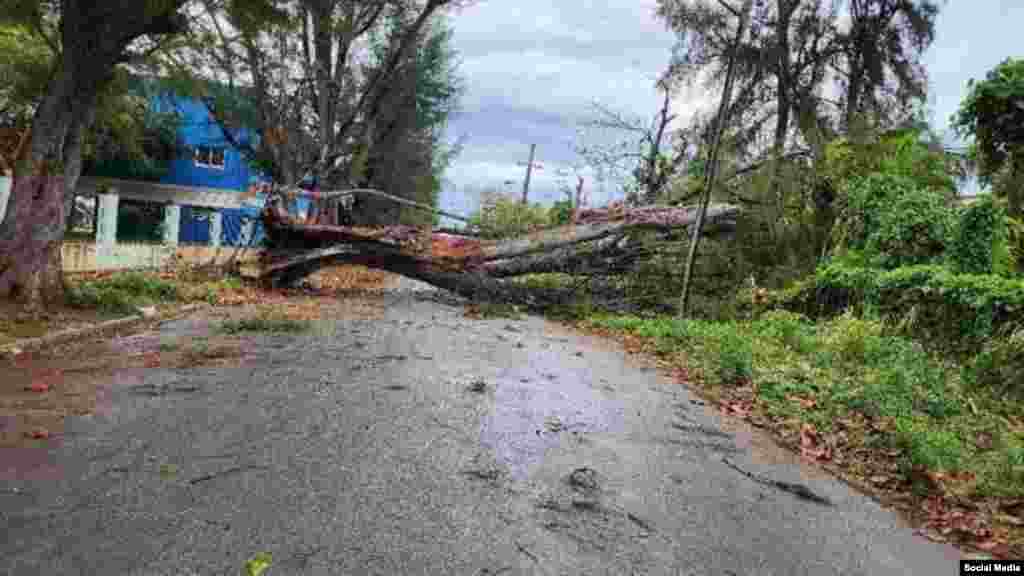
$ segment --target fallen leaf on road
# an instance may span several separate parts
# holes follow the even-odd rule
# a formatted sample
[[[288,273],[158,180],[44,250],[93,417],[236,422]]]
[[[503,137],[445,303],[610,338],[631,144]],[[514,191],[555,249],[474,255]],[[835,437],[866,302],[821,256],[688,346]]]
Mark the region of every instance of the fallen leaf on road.
[[[24,390],[39,393],[44,393],[50,391],[50,386],[48,383],[41,381],[34,381],[31,385],[25,388]]]
[[[830,460],[832,455],[830,446],[822,445],[820,435],[811,424],[805,424],[801,427],[800,438],[801,454],[809,459],[823,461]]]
[[[48,430],[38,428],[24,434],[31,439],[45,439],[49,438],[50,434]]]
[[[721,409],[729,414],[736,416],[742,419],[748,417],[751,412],[751,403],[748,401],[738,400],[740,401],[727,401],[720,404]]]

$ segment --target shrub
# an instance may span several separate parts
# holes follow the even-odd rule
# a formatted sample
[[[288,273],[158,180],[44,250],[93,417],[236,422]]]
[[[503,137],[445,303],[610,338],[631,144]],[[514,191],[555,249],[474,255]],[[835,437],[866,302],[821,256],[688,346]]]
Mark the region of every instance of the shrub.
[[[957,271],[972,274],[1011,273],[1015,267],[1014,258],[1010,248],[1008,223],[1005,210],[995,203],[991,195],[987,195],[960,211],[958,226],[949,250],[950,261]]]
[[[858,318],[847,312],[830,325],[823,339],[825,345],[842,359],[849,362],[865,364],[875,364],[878,360],[887,350],[887,344],[883,335],[883,326],[880,322]]]
[[[876,173],[854,181],[846,187],[850,202],[845,210],[840,232],[843,242],[841,247],[850,250],[861,250],[874,264],[887,268],[930,262],[942,255],[950,241],[954,226],[953,212],[948,208],[942,194],[916,185],[913,180],[905,177]]]
[[[848,197],[848,203],[843,215],[842,233],[846,246],[853,249],[862,249],[866,247],[871,236],[879,227],[880,220],[899,198],[913,193],[917,188],[914,182],[906,177],[876,173],[852,180],[844,187]]]
[[[523,204],[513,197],[495,194],[488,194],[484,199],[482,209],[470,216],[470,224],[478,227],[483,236],[491,238],[501,238],[515,236],[546,227],[551,224],[548,210],[539,204]]]
[[[982,351],[963,367],[963,381],[972,388],[985,388],[994,396],[999,398],[1009,396],[1018,401],[1024,400],[1024,330],[1018,330],[1005,339],[1000,339],[989,342]]]
[[[934,346],[940,345],[950,351],[975,354],[991,337],[1024,326],[1024,281],[993,275],[958,274],[945,267],[936,265],[909,266],[887,271],[851,265],[837,261],[820,268],[813,279],[796,285],[789,290],[775,294],[772,301],[775,306],[814,317],[838,316],[848,310],[853,312],[874,310],[884,319],[891,321],[904,333],[911,333]]]
[[[940,258],[947,249],[954,226],[953,216],[942,197],[932,192],[921,189],[910,189],[899,196],[880,214],[873,215],[877,228],[871,231],[867,241],[866,253],[882,267],[889,269],[903,266],[933,262]]]
[[[573,205],[571,201],[566,200],[562,200],[554,203],[554,204],[549,210],[548,219],[551,224],[556,225],[566,224],[571,221],[573,212]]]

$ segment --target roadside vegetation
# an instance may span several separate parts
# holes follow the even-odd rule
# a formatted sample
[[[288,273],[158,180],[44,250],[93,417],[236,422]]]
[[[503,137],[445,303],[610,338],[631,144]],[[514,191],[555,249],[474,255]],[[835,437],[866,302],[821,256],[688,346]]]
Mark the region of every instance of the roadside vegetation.
[[[568,297],[550,315],[622,341],[632,350],[648,354],[730,415],[771,431],[784,444],[917,519],[931,539],[956,542],[1001,558],[1024,556],[1024,228],[1018,195],[1024,184],[1012,161],[1018,145],[984,144],[985,137],[1020,138],[1016,132],[993,130],[987,110],[1003,105],[993,99],[1024,101],[1024,82],[1019,63],[1008,60],[984,82],[974,84],[955,121],[975,144],[964,156],[945,151],[923,123],[906,123],[895,128],[863,127],[830,137],[818,155],[752,170],[717,187],[715,201],[742,203],[746,209],[735,233],[707,237],[698,260],[692,306],[684,316],[677,311],[687,239],[635,236],[628,241],[650,248],[618,274],[598,276],[578,269],[517,279],[538,288],[564,290]],[[492,236],[520,234],[523,222],[553,222],[553,212],[510,202],[484,208]],[[956,200],[957,182],[979,165],[992,187],[968,204]],[[669,183],[673,197],[684,196],[693,179]]]

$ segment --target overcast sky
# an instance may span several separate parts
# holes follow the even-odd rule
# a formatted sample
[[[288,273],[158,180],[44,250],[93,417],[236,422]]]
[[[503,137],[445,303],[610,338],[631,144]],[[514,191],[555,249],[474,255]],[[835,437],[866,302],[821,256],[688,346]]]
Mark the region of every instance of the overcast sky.
[[[465,149],[448,171],[442,202],[447,208],[466,214],[474,208],[480,189],[491,187],[519,193],[523,178],[530,144],[537,143],[537,159],[545,168],[532,174],[530,198],[549,203],[559,195],[557,169],[568,166],[576,158],[571,148],[578,122],[588,116],[588,105],[596,100],[608,107],[652,118],[659,104],[653,81],[667,66],[675,38],[654,15],[654,0],[557,1],[545,0],[481,0],[453,15],[454,41],[467,86],[462,113],[451,122],[449,138],[465,137]],[[1019,56],[1024,43],[1019,30],[1024,19],[1024,2],[1017,0],[949,0],[938,21],[936,41],[925,58],[932,86],[931,99],[934,126],[942,131],[957,107],[971,77],[979,78],[1008,55]],[[679,95],[672,107],[681,116],[710,101],[707,95],[691,92]],[[609,187],[591,189],[592,201],[599,204],[620,194]]]

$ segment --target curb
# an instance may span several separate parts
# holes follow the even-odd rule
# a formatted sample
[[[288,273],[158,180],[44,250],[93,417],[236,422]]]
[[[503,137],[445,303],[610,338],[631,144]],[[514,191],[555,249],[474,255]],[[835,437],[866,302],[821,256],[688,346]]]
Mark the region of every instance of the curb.
[[[82,337],[94,337],[121,328],[125,328],[149,321],[166,322],[199,309],[203,306],[199,304],[190,304],[176,310],[169,318],[147,317],[143,315],[135,315],[111,320],[87,327],[59,331],[40,337],[22,339],[0,347],[0,355],[16,355],[22,352],[60,344]]]

